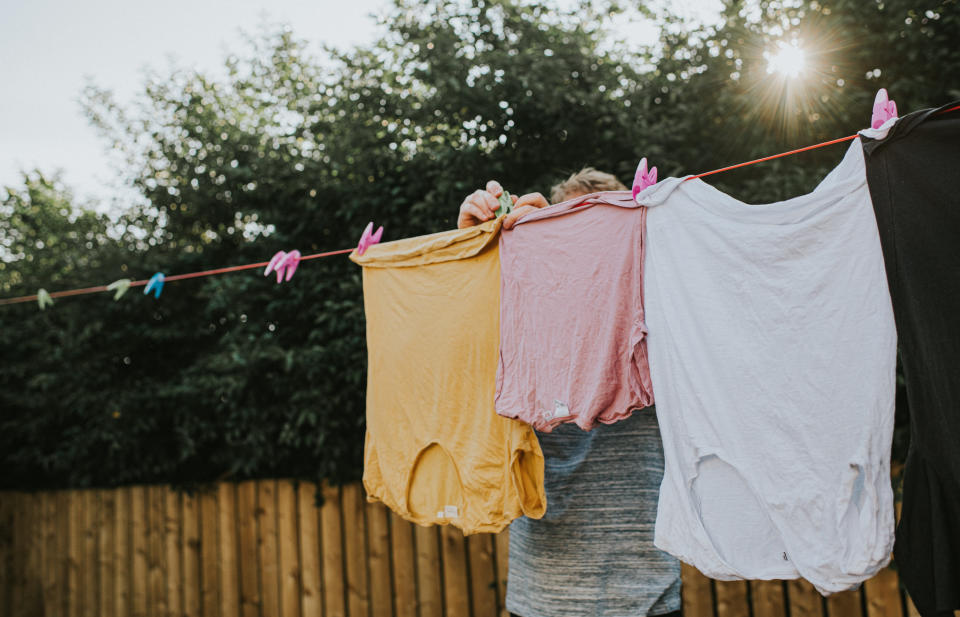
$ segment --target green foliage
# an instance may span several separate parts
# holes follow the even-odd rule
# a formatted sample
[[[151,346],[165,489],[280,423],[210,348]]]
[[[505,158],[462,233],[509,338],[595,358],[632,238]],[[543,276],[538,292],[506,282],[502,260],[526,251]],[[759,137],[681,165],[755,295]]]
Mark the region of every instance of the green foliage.
[[[920,9],[903,1],[727,2],[722,25],[698,28],[662,11],[660,42],[649,49],[614,42],[606,28],[612,7],[586,2],[572,11],[511,0],[399,0],[378,43],[348,52],[328,50],[318,59],[286,29],[253,37],[244,56],[227,58],[225,79],[181,70],[149,80],[136,106],[122,107],[107,92],[90,85],[83,94],[88,116],[125,159],[127,178],[145,202],[116,221],[79,206],[53,181],[29,176],[3,200],[0,226],[0,292],[7,296],[96,284],[268,260],[276,250],[324,251],[354,246],[369,219],[386,226],[386,240],[451,229],[462,197],[494,177],[515,194],[540,190],[585,164],[612,171],[628,183],[639,158],[646,155],[665,175],[693,173],[846,134],[866,126],[875,89],[886,85],[904,112],[958,98],[959,59],[950,50],[960,33],[956,0],[932,1]],[[4,487],[88,486],[157,481],[188,482],[276,475],[340,481],[357,478],[361,469],[365,375],[364,325],[359,269],[342,256],[302,263],[292,281],[279,286],[251,271],[169,283],[158,301],[133,289],[118,303],[108,294],[63,300],[40,314],[32,304],[0,307],[0,439]],[[836,147],[715,177],[720,187],[747,201],[770,201],[809,190],[842,155]],[[763,51],[796,34],[806,46],[813,71],[799,86],[767,73]]]

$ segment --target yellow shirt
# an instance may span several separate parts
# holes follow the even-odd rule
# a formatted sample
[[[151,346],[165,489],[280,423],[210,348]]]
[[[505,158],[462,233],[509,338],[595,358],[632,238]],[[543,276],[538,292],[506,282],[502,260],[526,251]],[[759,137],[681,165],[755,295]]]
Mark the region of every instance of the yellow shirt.
[[[363,482],[370,500],[380,500],[406,519],[422,525],[453,524],[465,533],[498,532],[521,514],[540,519],[546,508],[543,480],[543,456],[534,431],[525,423],[497,415],[494,406],[495,380],[498,361],[500,280],[498,238],[501,224],[499,219],[474,227],[375,245],[362,256],[351,254],[351,259],[362,266],[369,363],[366,404],[366,431]]]

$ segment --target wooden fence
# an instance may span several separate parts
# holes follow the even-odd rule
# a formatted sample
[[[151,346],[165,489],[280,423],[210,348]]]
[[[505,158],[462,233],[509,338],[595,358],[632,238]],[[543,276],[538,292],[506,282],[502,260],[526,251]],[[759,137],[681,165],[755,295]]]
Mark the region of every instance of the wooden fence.
[[[409,524],[379,505],[366,503],[360,485],[323,488],[324,506],[314,507],[315,486],[283,480],[264,480],[221,484],[211,491],[190,495],[159,486],[29,493],[0,493],[0,616],[84,616],[295,617],[504,617],[508,534],[464,536],[453,527],[425,528]],[[807,582],[713,582],[684,566],[684,617],[913,617],[919,613],[901,593],[895,572],[887,569],[857,590],[822,598]]]

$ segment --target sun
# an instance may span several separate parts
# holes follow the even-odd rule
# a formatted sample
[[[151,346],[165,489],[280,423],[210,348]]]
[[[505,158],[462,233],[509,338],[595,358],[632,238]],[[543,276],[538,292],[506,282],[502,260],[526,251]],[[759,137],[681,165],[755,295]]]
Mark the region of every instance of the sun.
[[[774,51],[768,51],[763,54],[768,61],[767,72],[772,73],[777,72],[786,77],[797,77],[802,73],[805,67],[805,53],[796,40],[788,43],[782,41],[777,43],[777,49]]]

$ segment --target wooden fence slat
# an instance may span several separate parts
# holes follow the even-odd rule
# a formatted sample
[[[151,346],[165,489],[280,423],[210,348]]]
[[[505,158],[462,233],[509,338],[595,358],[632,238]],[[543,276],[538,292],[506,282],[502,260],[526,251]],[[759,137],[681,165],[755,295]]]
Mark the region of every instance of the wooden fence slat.
[[[16,532],[20,546],[17,569],[19,591],[17,591],[18,603],[21,613],[25,615],[34,609],[33,604],[34,600],[31,582],[31,569],[33,565],[34,558],[32,545],[34,529],[33,530],[34,513],[33,494],[24,492],[20,494],[20,505],[21,511]]]
[[[277,484],[278,569],[280,576],[280,600],[281,614],[285,617],[301,617],[300,597],[300,583],[301,577],[298,550],[296,490],[291,480],[280,480]]]
[[[47,551],[48,547],[47,540],[49,524],[46,515],[48,501],[53,500],[54,496],[50,491],[35,493],[34,515],[35,519],[35,533],[33,541],[35,543],[36,559],[33,572],[35,579],[35,584],[34,588],[36,593],[35,614],[42,617],[47,611],[47,605],[46,588],[48,584],[47,573]]]
[[[37,539],[40,533],[37,513],[39,498],[36,493],[23,493],[21,499],[23,514],[22,523],[17,533],[22,536],[23,552],[20,568],[20,582],[22,598],[22,615],[37,615],[42,609],[42,600],[39,587],[41,587],[38,577],[39,566],[38,561],[40,557]]]
[[[297,517],[299,524],[299,549],[301,568],[300,598],[302,609],[302,614],[306,617],[318,617],[322,615],[323,605],[321,582],[319,515],[319,510],[314,504],[317,487],[314,483],[302,482],[297,486]]]
[[[390,530],[394,599],[396,617],[417,617],[416,560],[413,525],[403,519],[395,513],[390,512]]]
[[[201,566],[201,604],[204,617],[220,617],[220,611],[218,545],[218,505],[217,494],[210,490],[203,490],[198,495],[200,514],[200,544]]]
[[[97,617],[99,609],[99,593],[97,562],[97,547],[99,534],[97,528],[97,511],[99,507],[98,493],[91,489],[82,490],[84,515],[82,577],[85,601],[82,614],[88,617]]]
[[[19,492],[16,498],[17,503],[14,520],[14,537],[13,590],[13,615],[27,614],[27,578],[26,574],[28,557],[28,549],[30,540],[28,530],[30,518],[30,509],[29,495],[24,492]]]
[[[803,579],[787,580],[788,597],[791,617],[823,617],[822,601],[822,597],[816,590],[811,583]]]
[[[370,597],[372,617],[389,617],[393,616],[392,597],[392,582],[390,568],[390,547],[388,515],[388,509],[380,502],[366,502],[366,509],[367,522],[368,562],[370,581]]]
[[[117,491],[113,490],[99,490],[98,531],[99,577],[100,590],[98,614],[104,617],[114,617],[116,607],[114,598],[115,592],[116,567],[115,563],[116,507]]]
[[[42,616],[45,611],[45,598],[44,593],[47,582],[46,575],[46,527],[44,518],[46,503],[49,493],[43,492],[36,492],[33,497],[33,505],[34,527],[32,541],[33,562],[31,571],[32,587],[32,593],[35,597],[32,604],[35,615]]]
[[[717,580],[714,585],[716,601],[716,613],[717,617],[741,617],[749,615],[749,606],[747,596],[748,590],[747,581],[721,581]]]
[[[43,509],[43,497],[41,493],[30,493],[28,499],[28,509],[29,515],[27,532],[28,536],[28,550],[25,573],[25,596],[28,615],[42,615],[44,606],[43,589],[44,584],[43,567],[44,550],[42,517]]]
[[[114,595],[115,616],[122,617],[131,614],[131,597],[132,555],[131,540],[132,490],[131,486],[118,489],[116,497],[114,536],[115,566]]]
[[[131,526],[132,530],[131,539],[132,565],[131,592],[132,614],[136,617],[146,617],[148,613],[147,576],[148,572],[148,554],[149,530],[146,519],[147,511],[147,492],[145,486],[133,486],[131,493]]]
[[[258,554],[257,509],[257,485],[255,481],[246,481],[239,484],[237,488],[237,512],[239,537],[241,613],[243,617],[256,617],[260,615],[259,560]]]
[[[472,535],[467,538],[467,543],[470,571],[469,569],[473,615],[477,617],[494,617],[498,614],[497,591],[497,578],[494,560],[494,535],[486,533]]]
[[[828,617],[863,617],[862,613],[861,590],[857,589],[831,594],[827,599],[827,613]]]
[[[227,481],[218,485],[217,498],[219,518],[218,523],[219,555],[220,609],[223,615],[227,617],[236,617],[240,611],[239,573],[237,547],[236,485]]]
[[[28,542],[28,553],[25,574],[27,607],[30,615],[43,615],[43,561],[45,544],[42,540],[43,536],[42,516],[43,508],[43,495],[39,493],[31,493],[29,497]]]
[[[903,617],[897,573],[889,568],[885,568],[872,578],[864,582],[863,589],[866,599],[867,617]]]
[[[182,567],[183,577],[184,609],[187,617],[198,617],[202,614],[201,591],[201,550],[199,494],[195,493],[191,494],[185,493],[182,497],[182,553],[183,563]]]
[[[753,617],[786,617],[786,609],[784,599],[784,586],[783,581],[774,580],[770,581],[749,581],[753,613]]]
[[[147,558],[148,578],[147,582],[148,590],[148,614],[158,617],[167,617],[169,611],[167,602],[166,585],[165,546],[165,522],[164,522],[166,503],[165,497],[166,487],[162,485],[154,485],[147,488],[148,508],[147,514],[148,532]]]
[[[364,511],[360,487],[356,484],[342,486],[342,500],[343,528],[346,564],[347,605],[349,617],[367,617],[369,608],[369,593],[366,566],[365,528]]]
[[[506,608],[506,598],[508,581],[509,561],[509,530],[506,529],[495,535],[495,544],[498,598],[499,614],[503,617],[509,617],[509,612]]]
[[[276,480],[259,480],[258,485],[258,537],[261,574],[262,613],[264,617],[280,617],[279,581],[277,546]]]
[[[450,525],[441,526],[441,551],[443,566],[443,572],[445,611],[446,617],[470,617],[469,586],[465,544],[465,540],[462,531]]]
[[[12,492],[6,492],[0,500],[0,614],[12,614],[12,598],[14,587],[14,566],[13,562],[14,550],[14,522],[16,509],[18,504],[16,494]]]
[[[340,488],[324,484],[322,489],[323,503],[320,514],[321,526],[321,545],[323,549],[322,562],[322,577],[324,608],[324,617],[344,617],[346,613],[346,584],[344,568],[343,539]]]
[[[44,602],[43,616],[48,617],[58,617],[63,614],[63,596],[60,589],[60,578],[58,572],[58,566],[60,562],[60,554],[57,541],[58,532],[63,532],[57,526],[57,507],[60,491],[46,493],[44,501],[44,536],[43,541],[45,545],[44,556],[44,586],[43,590]],[[4,524],[0,520],[0,533]],[[5,580],[0,573],[0,581]],[[0,601],[0,610],[2,610],[2,601]],[[0,594],[4,593],[0,589]],[[111,612],[108,617],[112,616]]]
[[[56,528],[55,536],[56,557],[53,564],[57,593],[56,605],[52,607],[53,615],[60,616],[69,615],[70,610],[67,604],[68,600],[68,581],[70,542],[70,501],[69,492],[64,490],[56,492],[55,505],[54,524]]]
[[[710,580],[699,572],[696,568],[684,563],[681,570],[682,588],[682,608],[684,616],[695,617],[709,616],[713,614],[713,604]]]
[[[176,617],[184,616],[183,593],[182,557],[182,506],[179,492],[168,486],[163,494],[163,531],[164,557],[166,568],[166,580],[165,595],[169,615]]]
[[[24,507],[22,501],[22,492],[10,492],[8,498],[11,508],[9,517],[10,525],[10,553],[8,558],[9,568],[9,596],[8,600],[9,608],[7,613],[13,615],[23,611],[22,559],[24,539],[21,529],[24,516]]]
[[[25,536],[25,550],[22,579],[24,598],[24,615],[38,615],[42,610],[42,583],[39,575],[41,554],[40,548],[41,544],[38,540],[41,534],[39,513],[40,497],[38,493],[26,493],[24,506],[25,510],[25,525],[21,531]]]
[[[417,587],[420,612],[420,617],[444,617],[442,564],[440,560],[439,537],[439,528],[414,525],[417,562]]]
[[[69,541],[68,554],[67,587],[67,614],[71,617],[79,617],[82,613],[83,600],[81,596],[81,563],[83,543],[82,528],[83,507],[81,491],[69,491],[68,516]]]

